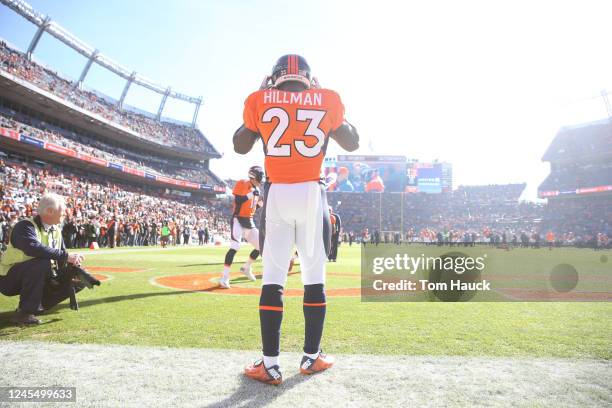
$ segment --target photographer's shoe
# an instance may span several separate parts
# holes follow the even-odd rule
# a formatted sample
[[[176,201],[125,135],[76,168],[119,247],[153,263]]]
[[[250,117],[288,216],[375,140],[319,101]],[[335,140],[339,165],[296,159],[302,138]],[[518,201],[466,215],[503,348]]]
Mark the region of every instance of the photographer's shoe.
[[[41,302],[38,307],[36,311],[33,313],[35,316],[39,316],[44,314],[46,310],[43,307]],[[15,312],[19,312],[22,310],[18,307],[15,311]]]
[[[17,324],[22,325],[37,325],[42,322],[32,314],[24,312],[19,309],[17,309],[14,314],[10,321]]]
[[[34,314],[37,316],[41,315],[45,313],[45,309],[43,308],[42,303],[40,303],[37,309]]]
[[[33,314],[37,316],[39,316],[45,313],[45,309],[43,308],[42,303],[39,303],[39,305],[37,309]],[[15,311],[17,314],[17,312],[21,312],[21,310],[18,306]]]

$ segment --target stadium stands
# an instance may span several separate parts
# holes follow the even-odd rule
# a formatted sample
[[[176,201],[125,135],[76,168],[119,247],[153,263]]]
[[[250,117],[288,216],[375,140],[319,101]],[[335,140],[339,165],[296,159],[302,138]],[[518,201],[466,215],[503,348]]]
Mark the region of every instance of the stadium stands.
[[[549,199],[549,202],[545,209],[543,220],[543,228],[550,229],[566,233],[571,233],[575,236],[592,238],[599,233],[604,233],[610,237],[612,234],[612,198],[608,195],[595,195],[593,196],[577,197],[562,199]]]
[[[452,193],[437,194],[415,193],[402,194],[396,193],[368,194],[340,193],[328,193],[328,200],[343,219],[345,230],[361,231],[366,228],[371,231],[377,230],[386,231],[407,231],[412,229],[417,237],[422,230],[445,231],[454,231],[462,236],[466,232],[477,234],[480,239],[484,241],[484,231],[507,231],[533,230],[544,212],[541,205],[530,203],[519,203],[518,199],[524,188],[524,184],[505,185],[460,187]]]
[[[612,121],[607,119],[602,121],[594,122],[576,126],[562,128],[557,134],[543,157],[543,161],[550,161],[551,173],[539,187],[540,197],[552,197],[560,195],[578,195],[586,193],[612,191]]]
[[[540,191],[575,191],[579,189],[590,188],[612,185],[612,161],[606,161],[601,160],[588,163],[589,164],[579,164],[555,163],[550,174],[540,186]]]
[[[183,198],[166,194],[164,189],[147,188],[124,183],[116,179],[111,179],[53,165],[42,166],[30,161],[17,160],[12,154],[10,159],[0,160],[0,241],[7,243],[9,228],[20,219],[32,215],[37,200],[44,191],[54,191],[66,197],[68,206],[64,228],[64,236],[69,246],[86,247],[95,241],[101,246],[111,246],[109,230],[115,230],[116,240],[112,245],[154,245],[158,243],[161,226],[167,224],[173,232],[174,243],[181,243],[184,229],[192,236],[197,229],[207,227],[212,235],[225,240],[229,235],[229,203],[225,200],[211,199],[207,200]]]
[[[9,48],[5,42],[0,41],[0,69],[29,82],[44,90],[53,94],[89,112],[99,115],[109,121],[126,127],[135,132],[139,137],[161,145],[176,148],[189,149],[215,157],[221,156],[212,145],[197,128],[166,122],[160,122],[144,115],[119,108],[117,104],[106,100],[93,92],[82,90],[55,72],[35,62],[29,60],[21,53],[16,50]]]
[[[611,235],[612,229],[612,120],[608,119],[600,121],[564,128],[559,131],[544,155],[542,160],[550,162],[551,172],[539,187],[539,196],[548,198],[542,223],[544,228],[554,229],[569,234],[571,240],[590,241],[592,245],[602,233],[605,241]]]
[[[612,124],[608,118],[604,120],[578,125],[577,126],[565,127],[560,130],[543,156],[543,161],[554,162],[571,162],[582,161],[585,159],[589,160],[595,157],[604,157],[612,153]]]
[[[74,151],[80,154],[84,154],[110,162],[158,175],[207,184],[219,183],[209,171],[199,163],[195,162],[190,165],[193,167],[185,167],[185,163],[170,159],[164,159],[142,154],[123,148],[111,145],[95,139],[95,137],[76,133],[48,123],[42,120],[13,111],[0,105],[0,127],[17,132],[42,141],[52,143]]]
[[[6,149],[47,161],[84,168],[98,173],[149,184],[154,183],[203,194],[223,192],[225,188],[223,181],[209,170],[208,160],[221,157],[219,153],[197,128],[189,125],[157,120],[145,113],[138,113],[121,108],[114,100],[101,97],[97,92],[84,90],[62,77],[52,70],[28,59],[25,55],[0,40],[0,142]]]
[[[224,191],[224,183],[208,169],[208,160],[222,156],[195,126],[156,120],[153,116],[121,107],[111,98],[101,97],[99,93],[83,89],[47,67],[30,60],[23,54],[0,41],[0,153],[4,158],[0,163],[0,224],[0,240],[6,242],[8,229],[19,219],[31,215],[39,196],[45,191],[53,191],[67,197],[68,208],[63,232],[68,246],[85,247],[95,241],[101,246],[128,245],[154,245],[158,243],[162,225],[169,225],[176,243],[206,227],[210,235],[226,240],[229,233],[228,218],[229,204],[225,199],[220,200],[210,193]]]

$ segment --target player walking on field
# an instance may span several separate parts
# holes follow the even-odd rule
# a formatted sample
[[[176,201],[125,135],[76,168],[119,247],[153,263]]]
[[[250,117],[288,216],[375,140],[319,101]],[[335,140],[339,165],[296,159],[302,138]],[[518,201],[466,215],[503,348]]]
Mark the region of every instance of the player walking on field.
[[[252,272],[252,263],[256,260],[260,253],[259,232],[254,222],[253,217],[257,209],[261,204],[261,198],[259,188],[263,180],[264,172],[260,166],[252,166],[249,170],[249,179],[239,180],[234,187],[233,192],[234,198],[232,219],[230,224],[231,232],[230,248],[225,256],[224,269],[219,284],[221,288],[229,289],[230,285],[229,280],[231,268],[235,254],[239,250],[242,238],[246,239],[254,248],[251,252],[244,266],[241,267],[240,271],[251,280],[255,281],[256,279]]]
[[[295,245],[299,251],[304,292],[303,310],[305,321],[304,355],[299,368],[302,373],[309,374],[325,370],[334,364],[333,358],[322,353],[320,347],[326,310],[325,281],[325,265],[329,250],[331,228],[324,187],[319,181],[321,169],[329,138],[334,139],[340,146],[349,151],[357,150],[359,137],[355,128],[344,120],[344,108],[339,95],[331,90],[320,88],[316,80],[311,77],[310,69],[305,59],[297,55],[287,55],[280,58],[273,68],[271,76],[265,79],[260,90],[253,93],[246,99],[243,117],[245,123],[233,134],[235,151],[242,154],[249,152],[257,140],[261,139],[264,144],[266,180],[264,187],[264,205],[260,227],[260,244],[263,260],[263,281],[259,309],[264,358],[244,368],[248,377],[269,384],[281,384],[282,378],[279,366],[280,340],[280,329],[283,316],[283,293],[287,275],[287,268]]]

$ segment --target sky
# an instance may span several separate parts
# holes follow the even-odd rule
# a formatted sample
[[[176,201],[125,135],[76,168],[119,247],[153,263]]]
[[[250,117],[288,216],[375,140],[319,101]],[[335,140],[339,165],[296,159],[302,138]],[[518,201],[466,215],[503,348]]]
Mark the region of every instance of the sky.
[[[454,186],[528,182],[523,198],[535,200],[537,188],[549,172],[549,165],[540,159],[561,127],[607,118],[601,90],[612,91],[612,54],[610,50],[612,1],[472,1],[363,1],[317,0],[293,3],[283,0],[238,0],[230,1],[178,0],[171,2],[156,0],[57,1],[29,0],[31,5],[101,53],[163,86],[191,96],[204,97],[197,125],[225,157],[211,161],[211,169],[223,178],[244,178],[249,166],[263,163],[262,149],[257,146],[246,156],[233,153],[232,134],[242,123],[243,100],[256,89],[281,54],[297,53],[305,57],[322,86],[339,91],[346,109],[346,118],[358,128],[362,140],[358,154],[399,154],[425,162],[437,159],[453,163]],[[34,53],[35,58],[71,78],[78,78],[87,60],[46,33]],[[26,51],[36,27],[0,4],[0,37]],[[119,99],[125,81],[94,64],[84,84]],[[156,113],[162,96],[132,85],[125,103]],[[169,99],[163,115],[191,122],[193,105]],[[328,155],[343,154],[338,146],[331,142]]]

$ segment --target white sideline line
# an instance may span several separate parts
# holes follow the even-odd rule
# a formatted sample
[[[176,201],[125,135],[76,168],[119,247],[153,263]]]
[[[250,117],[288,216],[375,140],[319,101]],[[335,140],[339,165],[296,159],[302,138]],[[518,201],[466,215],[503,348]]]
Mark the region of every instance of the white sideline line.
[[[425,356],[337,355],[337,365],[327,372],[312,376],[299,375],[298,366],[301,355],[297,353],[282,353],[280,360],[285,382],[277,387],[260,384],[247,379],[241,374],[244,366],[258,357],[258,351],[215,350],[205,349],[32,342],[0,341],[2,356],[0,360],[0,386],[36,386],[51,385],[76,387],[78,407],[227,407],[265,406],[294,407],[449,406],[606,406],[612,402],[612,362],[605,360],[577,359]]]
[[[137,247],[125,249],[125,247],[116,248],[112,249],[94,250],[90,250],[89,248],[76,248],[68,249],[69,252],[74,252],[81,253],[87,256],[109,254],[131,253],[138,252],[163,251],[168,251],[194,249],[203,249],[223,247],[225,245],[214,246],[206,245],[200,246],[192,245],[187,246],[174,246],[163,248],[161,246],[143,247]]]

